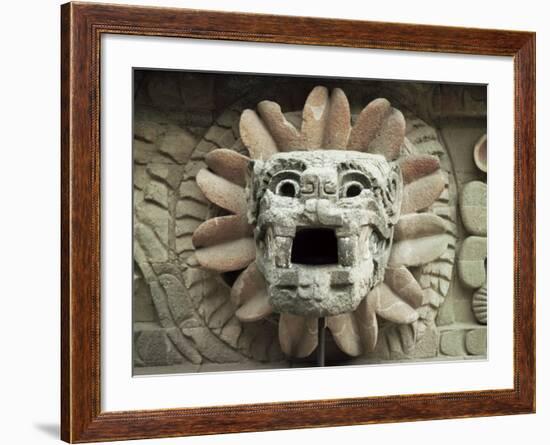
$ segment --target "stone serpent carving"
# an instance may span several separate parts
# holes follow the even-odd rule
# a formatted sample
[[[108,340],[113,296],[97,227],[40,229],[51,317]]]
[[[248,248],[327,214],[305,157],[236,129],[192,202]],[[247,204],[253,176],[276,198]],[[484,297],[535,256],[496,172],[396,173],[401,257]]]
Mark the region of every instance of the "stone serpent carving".
[[[245,109],[239,120],[240,137],[249,157],[225,147],[208,152],[204,158],[208,167],[197,172],[196,182],[206,198],[224,212],[201,224],[193,233],[194,254],[187,265],[224,273],[237,271],[238,276],[231,288],[231,302],[236,308],[235,316],[245,324],[275,316],[280,346],[287,356],[307,357],[317,346],[317,316],[327,316],[327,326],[339,348],[352,357],[376,351],[381,331],[386,334],[389,351],[395,351],[393,333],[396,328],[403,351],[410,350],[433,321],[437,308],[447,292],[454,259],[455,228],[447,175],[441,170],[439,157],[419,152],[405,136],[407,128],[403,114],[384,99],[373,100],[355,117],[351,115],[347,98],[342,90],[315,87],[309,95],[301,116],[283,114],[277,102],[265,101],[258,103],[257,112]],[[317,255],[307,253],[320,240],[333,246]]]

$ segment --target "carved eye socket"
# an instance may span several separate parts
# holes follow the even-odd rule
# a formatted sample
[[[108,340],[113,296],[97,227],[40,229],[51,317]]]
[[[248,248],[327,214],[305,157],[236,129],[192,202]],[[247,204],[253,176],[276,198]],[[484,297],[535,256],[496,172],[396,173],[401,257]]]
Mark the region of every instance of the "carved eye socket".
[[[357,171],[347,172],[341,179],[340,196],[343,198],[351,198],[359,196],[364,190],[370,188],[371,184],[369,179],[366,175],[361,172]]]
[[[350,198],[353,197],[359,196],[363,190],[363,185],[358,182],[354,181],[347,183],[344,187],[344,197]]]
[[[281,196],[293,198],[299,195],[299,186],[298,182],[292,179],[284,179],[277,184],[276,189],[276,194]]]
[[[287,170],[276,173],[271,179],[269,185],[269,189],[274,193],[279,196],[291,198],[299,197],[300,193],[300,175],[298,172]]]

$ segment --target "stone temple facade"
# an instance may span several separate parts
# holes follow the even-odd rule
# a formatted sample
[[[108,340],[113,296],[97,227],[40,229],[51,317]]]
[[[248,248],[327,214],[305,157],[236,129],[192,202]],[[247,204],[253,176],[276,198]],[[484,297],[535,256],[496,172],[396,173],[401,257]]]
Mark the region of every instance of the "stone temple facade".
[[[484,86],[428,83],[149,71],[134,72],[134,275],[133,280],[134,374],[144,374],[315,366],[316,330],[315,315],[327,316],[327,365],[363,364],[408,361],[482,359],[486,357],[487,298],[486,277],[486,90]],[[359,307],[351,298],[348,309],[364,308],[364,312],[345,312],[327,291],[327,299],[309,314],[310,304],[297,311],[287,307],[300,288],[297,280],[295,293],[268,291],[264,277],[272,271],[279,283],[294,275],[285,260],[307,263],[331,252],[306,247],[329,243],[319,228],[321,216],[329,227],[339,227],[334,242],[337,267],[315,264],[315,271],[327,268],[334,277],[324,290],[349,288],[350,298],[358,288],[343,271],[356,253],[349,241],[335,208],[349,205],[356,193],[366,197],[373,189],[371,167],[361,167],[361,159],[344,163],[349,158],[376,158],[385,171],[395,164],[403,181],[399,214],[394,221],[372,230],[362,229],[369,253],[384,254],[385,271],[364,288],[377,286]],[[251,218],[250,158],[258,171],[264,164],[278,174],[275,164],[300,162],[318,177],[336,177],[340,173],[315,168],[330,151],[354,174],[340,184],[342,196],[328,187],[315,194],[315,219],[307,219],[306,202],[310,174],[294,178],[294,167],[284,170],[267,194],[296,208],[300,228],[315,220],[315,231],[292,233],[295,248],[304,241],[305,251],[294,252],[278,223],[260,236],[257,221]],[[268,240],[279,243],[274,251],[285,253],[269,262],[258,261],[267,232],[281,232]],[[335,129],[315,133],[325,103]],[[363,135],[376,119],[378,107],[385,117],[371,136]],[[360,137],[367,137],[370,155],[358,153]],[[297,183],[303,192],[293,205],[290,200]],[[397,301],[402,309],[396,314],[385,311]],[[270,139],[281,154],[268,153]],[[275,215],[265,227],[286,217]],[[392,154],[380,153],[393,145]],[[344,214],[363,215],[358,209]],[[369,335],[375,323],[377,336]],[[365,112],[367,104],[376,112]]]

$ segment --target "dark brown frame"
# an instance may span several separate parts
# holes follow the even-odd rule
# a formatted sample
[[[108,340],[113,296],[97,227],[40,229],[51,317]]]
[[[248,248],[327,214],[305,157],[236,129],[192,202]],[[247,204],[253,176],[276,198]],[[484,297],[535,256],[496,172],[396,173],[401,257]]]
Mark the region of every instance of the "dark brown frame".
[[[434,419],[531,413],[535,412],[535,34],[527,32],[460,28],[343,20],[94,4],[69,3],[62,6],[61,83],[62,208],[61,281],[61,370],[61,438],[69,442],[82,442],[269,430]],[[515,85],[514,359],[514,389],[259,404],[219,407],[120,412],[101,412],[100,405],[100,130],[100,36],[105,33],[351,47],[508,56],[514,57]]]

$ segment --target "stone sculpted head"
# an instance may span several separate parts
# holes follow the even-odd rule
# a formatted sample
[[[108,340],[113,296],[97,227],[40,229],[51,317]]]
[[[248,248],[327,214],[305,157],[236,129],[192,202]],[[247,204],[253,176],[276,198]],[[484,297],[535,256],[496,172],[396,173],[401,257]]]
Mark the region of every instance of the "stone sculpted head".
[[[251,162],[248,190],[249,223],[255,226],[256,261],[267,282],[268,298],[275,311],[315,317],[341,314],[355,310],[366,294],[383,280],[392,242],[393,228],[399,217],[402,194],[402,180],[399,167],[380,155],[338,150],[314,150],[275,154],[268,160]]]
[[[241,322],[254,322],[277,313],[279,345],[288,356],[307,357],[317,346],[317,318],[326,316],[326,324],[339,348],[353,357],[374,350],[378,344],[379,318],[398,326],[403,344],[414,345],[422,326],[418,321],[420,308],[431,298],[430,283],[416,281],[414,268],[429,263],[444,254],[450,241],[446,221],[428,210],[444,192],[447,183],[437,157],[420,153],[405,136],[406,124],[404,116],[385,99],[374,99],[353,117],[345,93],[336,87],[330,94],[327,88],[319,86],[311,90],[300,116],[284,113],[276,102],[261,101],[256,110],[244,110],[240,116],[239,131],[242,144],[250,156],[245,156],[232,149],[216,149],[204,156],[208,168],[198,171],[196,183],[209,201],[228,212],[205,221],[194,232],[195,259],[202,267],[223,273],[238,271],[238,277],[231,288],[231,300],[236,308],[235,315]]]

